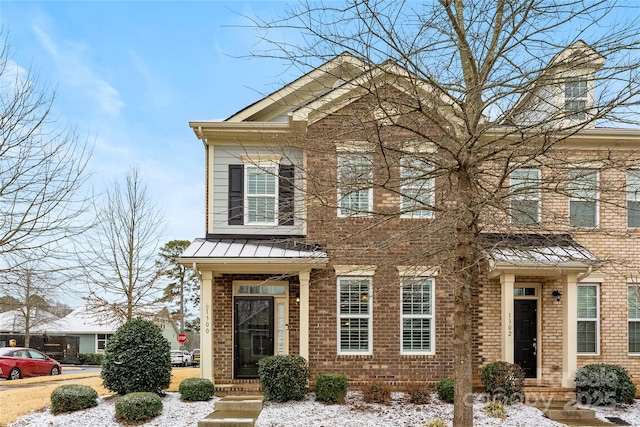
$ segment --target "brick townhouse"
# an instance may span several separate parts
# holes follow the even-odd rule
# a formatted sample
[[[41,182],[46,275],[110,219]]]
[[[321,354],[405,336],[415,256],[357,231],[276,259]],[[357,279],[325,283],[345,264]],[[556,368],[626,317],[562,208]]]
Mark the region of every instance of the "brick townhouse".
[[[404,127],[393,125],[393,119],[412,120],[400,107],[384,107],[369,89],[375,85],[385,91],[386,101],[412,96],[401,73],[390,73],[393,64],[370,68],[350,54],[342,54],[223,121],[194,121],[189,124],[206,149],[206,236],[195,240],[181,257],[181,262],[197,271],[201,281],[201,374],[221,385],[256,382],[259,359],[275,354],[300,354],[308,360],[312,378],[323,372],[341,372],[355,385],[377,380],[400,386],[417,381],[436,382],[452,374],[453,284],[448,280],[453,264],[448,254],[420,249],[446,247],[447,236],[433,231],[448,225],[447,209],[438,204],[449,196],[439,190],[441,177],[416,176],[400,154],[412,151],[414,164],[439,153]],[[576,162],[566,173],[567,183],[562,192],[527,191],[510,196],[511,214],[499,213],[483,219],[487,225],[482,237],[485,257],[477,284],[472,288],[474,376],[485,362],[503,360],[520,364],[526,372],[528,384],[571,387],[576,368],[591,362],[620,363],[640,379],[640,311],[635,290],[640,264],[637,242],[640,225],[640,174],[627,164],[640,146],[640,131],[587,126],[559,143],[548,156]],[[581,41],[561,52],[551,61],[562,61],[579,52],[589,58],[580,69],[554,79],[551,88],[533,88],[515,108],[510,120],[523,123],[554,108],[564,111],[566,120],[581,120],[582,111],[593,95],[593,77],[604,60]],[[506,188],[515,189],[558,173],[546,164],[521,167],[510,172]],[[447,120],[438,120],[452,111],[433,102],[433,119],[421,129],[437,138]],[[381,149],[380,138],[392,144]]]

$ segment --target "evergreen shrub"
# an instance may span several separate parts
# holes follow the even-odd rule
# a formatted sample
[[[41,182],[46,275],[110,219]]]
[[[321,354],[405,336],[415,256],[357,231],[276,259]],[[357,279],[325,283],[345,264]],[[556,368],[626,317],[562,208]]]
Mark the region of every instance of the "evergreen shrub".
[[[263,390],[265,400],[272,400],[278,402],[285,402],[291,400],[300,400],[308,393],[308,385],[309,373],[306,360],[300,355],[291,354],[289,355],[279,355],[267,357],[260,360],[258,373],[261,386]]]
[[[187,378],[180,383],[178,390],[183,400],[194,401],[205,401],[210,399],[214,394],[215,390],[215,386],[210,380],[203,378]]]
[[[149,392],[159,394],[170,385],[171,375],[170,344],[163,335],[159,327],[151,322],[141,318],[137,318],[121,326],[107,342],[101,374],[104,387],[119,394],[126,394],[136,392]]]
[[[156,416],[162,412],[163,406],[161,399],[157,394],[149,392],[133,392],[119,397],[115,403],[116,418],[129,421],[140,421],[147,420]]]
[[[62,385],[53,390],[50,396],[51,406],[51,411],[55,414],[65,412],[70,412],[94,407],[98,405],[97,401],[98,395],[94,389],[87,385],[71,384],[65,384],[67,385]]]
[[[342,403],[347,392],[347,377],[343,374],[323,373],[317,376],[315,391],[317,399],[323,402],[330,403]]]

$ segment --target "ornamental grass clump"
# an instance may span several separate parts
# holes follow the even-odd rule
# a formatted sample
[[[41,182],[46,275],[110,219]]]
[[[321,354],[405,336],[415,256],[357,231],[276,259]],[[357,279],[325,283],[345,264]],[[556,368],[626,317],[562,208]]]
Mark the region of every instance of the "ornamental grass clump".
[[[116,418],[129,421],[140,421],[147,420],[156,416],[162,412],[163,406],[161,399],[157,394],[149,392],[135,392],[124,395],[118,398],[115,405]]]
[[[363,391],[363,399],[366,403],[370,403],[389,404],[391,401],[391,393],[389,388],[386,384],[379,382],[375,382],[367,386]]]
[[[98,405],[97,401],[98,395],[94,389],[87,385],[71,384],[62,385],[53,390],[50,396],[51,406],[51,411],[55,414],[65,412],[70,412],[94,407]]]
[[[205,378],[187,378],[180,383],[178,390],[183,400],[194,401],[205,401],[211,399],[215,391],[215,386],[211,381]]]

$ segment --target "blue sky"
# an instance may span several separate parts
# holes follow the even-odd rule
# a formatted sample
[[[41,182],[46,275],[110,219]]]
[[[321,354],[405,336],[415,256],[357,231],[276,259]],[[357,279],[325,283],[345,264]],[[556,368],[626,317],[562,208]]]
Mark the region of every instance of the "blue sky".
[[[99,188],[125,173],[130,166],[137,165],[154,198],[166,213],[168,228],[163,241],[204,237],[204,148],[188,126],[189,121],[225,118],[274,90],[279,82],[292,80],[299,75],[290,75],[286,65],[274,60],[238,59],[255,50],[258,39],[245,16],[272,17],[286,6],[286,2],[194,1],[0,1],[0,25],[11,46],[12,58],[20,67],[38,72],[40,82],[56,89],[54,113],[62,125],[70,122],[95,145],[91,166],[94,184]]]

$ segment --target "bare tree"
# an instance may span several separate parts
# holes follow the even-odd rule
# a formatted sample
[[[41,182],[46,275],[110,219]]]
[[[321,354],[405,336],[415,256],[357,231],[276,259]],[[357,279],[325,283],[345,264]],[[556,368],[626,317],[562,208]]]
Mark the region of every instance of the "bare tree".
[[[123,182],[116,179],[104,195],[103,202],[96,214],[98,222],[95,233],[88,244],[83,264],[89,284],[89,295],[86,299],[95,312],[128,321],[158,299],[162,291],[158,281],[165,271],[166,266],[162,259],[157,255],[158,245],[164,229],[165,223],[162,211],[152,201],[137,169],[133,167],[127,174]]]
[[[18,314],[16,318],[18,329],[25,332],[25,347],[29,346],[31,331],[39,326],[50,322],[58,317],[54,312],[63,307],[55,301],[58,294],[64,289],[68,279],[65,268],[54,268],[44,262],[24,260],[11,263],[18,266],[3,274],[3,289],[10,298],[6,298],[7,302],[6,308],[14,311]]]
[[[163,275],[169,282],[164,289],[164,295],[161,300],[164,302],[173,302],[178,297],[178,302],[177,319],[180,323],[180,332],[184,332],[185,328],[185,317],[187,313],[185,310],[185,300],[198,307],[199,303],[199,283],[194,271],[178,263],[177,259],[187,248],[191,242],[187,240],[173,240],[168,242],[160,248],[160,256],[167,267]]]
[[[23,69],[10,58],[6,40],[0,50],[0,254],[23,253],[22,259],[63,258],[67,256],[65,248],[70,239],[86,231],[90,222],[85,215],[91,200],[88,192],[83,192],[83,187],[89,177],[87,166],[91,153],[90,147],[78,135],[74,128],[62,127],[57,123],[52,111],[55,93],[39,83],[37,74],[30,70]],[[5,270],[11,267],[4,256],[0,268]]]
[[[532,194],[568,195],[572,190],[568,183],[581,180],[569,171],[577,166],[589,167],[586,159],[567,155],[566,144],[581,133],[588,134],[596,123],[611,126],[637,125],[640,78],[637,52],[640,42],[637,10],[611,1],[484,0],[480,1],[444,0],[423,3],[356,0],[340,3],[307,2],[293,6],[282,19],[270,22],[254,21],[269,48],[255,55],[289,60],[304,70],[339,56],[345,62],[325,89],[332,92],[332,102],[323,107],[342,124],[332,130],[309,128],[291,140],[326,162],[314,165],[311,155],[305,171],[309,227],[335,260],[364,260],[373,253],[400,253],[390,264],[418,262],[444,266],[451,273],[441,279],[452,289],[454,326],[452,352],[455,380],[454,426],[472,426],[472,407],[463,401],[472,391],[472,347],[473,291],[479,288],[480,271],[486,260],[487,247],[498,248],[506,242],[500,233],[569,232],[566,209],[557,206],[541,212],[531,209]],[[635,149],[622,153],[595,148],[591,157],[599,159],[598,171],[626,171],[627,165],[640,159]],[[589,101],[557,105],[555,93],[572,79],[585,81],[585,89],[596,87]],[[365,141],[360,152],[335,168],[327,167],[325,153],[336,153],[336,141]],[[360,192],[370,189],[381,195],[395,195],[403,199],[399,209],[387,204],[359,204]],[[619,206],[624,183],[601,180],[601,202]],[[346,233],[329,225],[339,209],[346,216],[365,217]],[[415,214],[432,219],[401,230],[387,226],[401,216]],[[583,201],[590,201],[587,175],[573,192]],[[302,43],[280,42],[280,32],[291,30]],[[544,169],[544,176],[517,175],[520,170]],[[336,197],[336,188],[349,189]],[[408,171],[403,180],[399,170]]]

